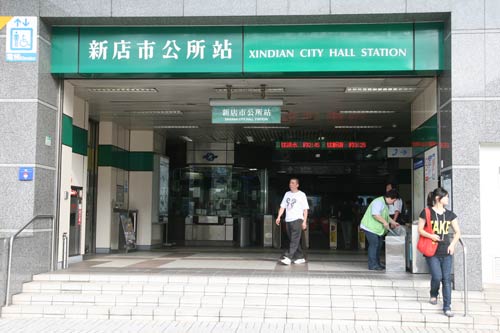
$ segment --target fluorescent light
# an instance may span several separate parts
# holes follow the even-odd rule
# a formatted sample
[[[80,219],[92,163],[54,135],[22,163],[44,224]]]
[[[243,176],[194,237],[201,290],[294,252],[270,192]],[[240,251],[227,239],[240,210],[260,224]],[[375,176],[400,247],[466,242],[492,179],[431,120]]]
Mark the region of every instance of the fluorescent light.
[[[229,90],[233,93],[261,93],[263,89],[259,87],[246,87],[236,88],[232,87],[230,88],[215,88],[216,93],[225,93]],[[267,93],[283,93],[285,92],[285,88],[269,88],[265,87],[264,90]]]
[[[378,129],[383,127],[379,125],[338,125],[340,126],[335,126],[335,128],[340,129]]]
[[[339,113],[344,114],[392,114],[396,112],[397,111],[381,110],[341,110],[343,111],[338,111]]]
[[[345,92],[346,93],[408,93],[415,92],[417,88],[413,87],[346,87]]]
[[[375,151],[375,152],[380,150],[382,148],[379,146],[374,148],[373,147],[373,151]]]
[[[249,171],[256,171],[259,169],[255,168],[249,168]]]
[[[92,92],[113,93],[132,93],[130,92],[139,93],[156,93],[159,91],[155,88],[89,88],[88,91]]]
[[[368,154],[364,157],[369,158],[370,158],[374,155],[371,154]]]
[[[126,111],[126,114],[143,115],[154,115],[158,114],[165,115],[182,115],[183,113],[182,111],[178,110],[145,110],[143,111]]]
[[[390,136],[388,137],[383,141],[385,142],[389,142],[394,139],[394,137]]]
[[[245,126],[244,129],[288,129],[291,127],[287,126]]]
[[[210,99],[209,102],[210,106],[283,106],[283,99],[238,99],[234,100],[222,99]]]
[[[186,136],[181,136],[179,137],[188,142],[192,142],[194,141],[190,138]]]
[[[163,125],[161,126],[154,126],[154,128],[163,129],[196,129],[200,127],[196,125]]]
[[[252,136],[247,136],[246,138],[248,142],[254,142],[254,140]]]

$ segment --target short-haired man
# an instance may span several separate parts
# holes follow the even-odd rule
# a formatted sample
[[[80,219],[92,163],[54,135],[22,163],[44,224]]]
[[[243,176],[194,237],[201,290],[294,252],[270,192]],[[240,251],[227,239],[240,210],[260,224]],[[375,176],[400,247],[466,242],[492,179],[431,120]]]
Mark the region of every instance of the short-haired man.
[[[364,231],[369,244],[368,245],[368,270],[384,270],[385,268],[380,262],[380,255],[383,237],[387,232],[391,223],[394,227],[399,226],[399,224],[390,218],[388,205],[392,205],[398,198],[400,194],[394,189],[389,190],[386,194],[373,200],[368,207],[361,221],[360,228]]]
[[[391,205],[389,205],[389,215],[394,221],[398,221],[398,219],[403,212],[403,201],[401,197],[398,197],[395,202]],[[387,183],[386,188],[386,193],[389,191],[393,189],[397,190],[396,186],[392,183]]]
[[[279,227],[281,218],[286,209],[286,216],[285,218],[287,233],[290,240],[289,249],[285,252],[284,256],[280,261],[285,265],[289,265],[293,262],[295,264],[301,264],[306,262],[300,245],[302,230],[306,230],[307,226],[307,219],[309,206],[305,193],[299,190],[299,180],[296,178],[291,178],[289,182],[290,191],[286,192],[281,203],[276,222]]]

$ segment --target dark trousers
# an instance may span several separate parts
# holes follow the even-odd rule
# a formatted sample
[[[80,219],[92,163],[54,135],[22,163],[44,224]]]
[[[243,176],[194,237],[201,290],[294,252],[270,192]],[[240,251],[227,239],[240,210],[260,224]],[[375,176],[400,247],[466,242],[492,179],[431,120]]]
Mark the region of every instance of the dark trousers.
[[[304,258],[301,245],[302,226],[303,220],[299,219],[291,222],[286,222],[287,235],[290,241],[289,248],[284,255],[292,260],[300,259]]]
[[[444,257],[425,257],[431,273],[431,284],[430,297],[438,297],[439,293],[440,285],[442,282],[443,306],[443,311],[451,310],[451,279],[452,259],[452,255],[448,255]]]
[[[375,234],[366,230],[364,230],[366,237],[368,241],[368,269],[374,269],[381,266],[380,261],[380,254],[382,246],[383,241],[383,237]]]

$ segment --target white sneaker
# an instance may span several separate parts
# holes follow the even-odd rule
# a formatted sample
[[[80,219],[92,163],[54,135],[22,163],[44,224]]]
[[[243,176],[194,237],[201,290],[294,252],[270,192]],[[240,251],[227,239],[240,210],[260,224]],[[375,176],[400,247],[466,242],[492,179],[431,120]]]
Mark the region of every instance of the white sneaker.
[[[281,262],[281,263],[285,265],[289,265],[291,264],[291,260],[287,257],[285,257],[279,261]]]
[[[297,259],[292,262],[295,264],[301,264],[306,263],[306,260],[303,258],[299,259]]]

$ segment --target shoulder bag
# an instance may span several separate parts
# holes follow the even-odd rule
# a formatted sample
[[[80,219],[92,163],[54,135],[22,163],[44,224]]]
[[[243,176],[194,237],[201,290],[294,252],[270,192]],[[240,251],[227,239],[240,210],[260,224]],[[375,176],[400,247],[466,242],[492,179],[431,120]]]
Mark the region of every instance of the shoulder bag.
[[[419,238],[417,245],[417,248],[424,256],[429,257],[433,257],[436,252],[439,243],[429,238],[422,235],[420,235]],[[433,234],[430,215],[430,210],[429,208],[425,208],[426,219],[426,223],[424,227],[424,231],[428,233]]]

